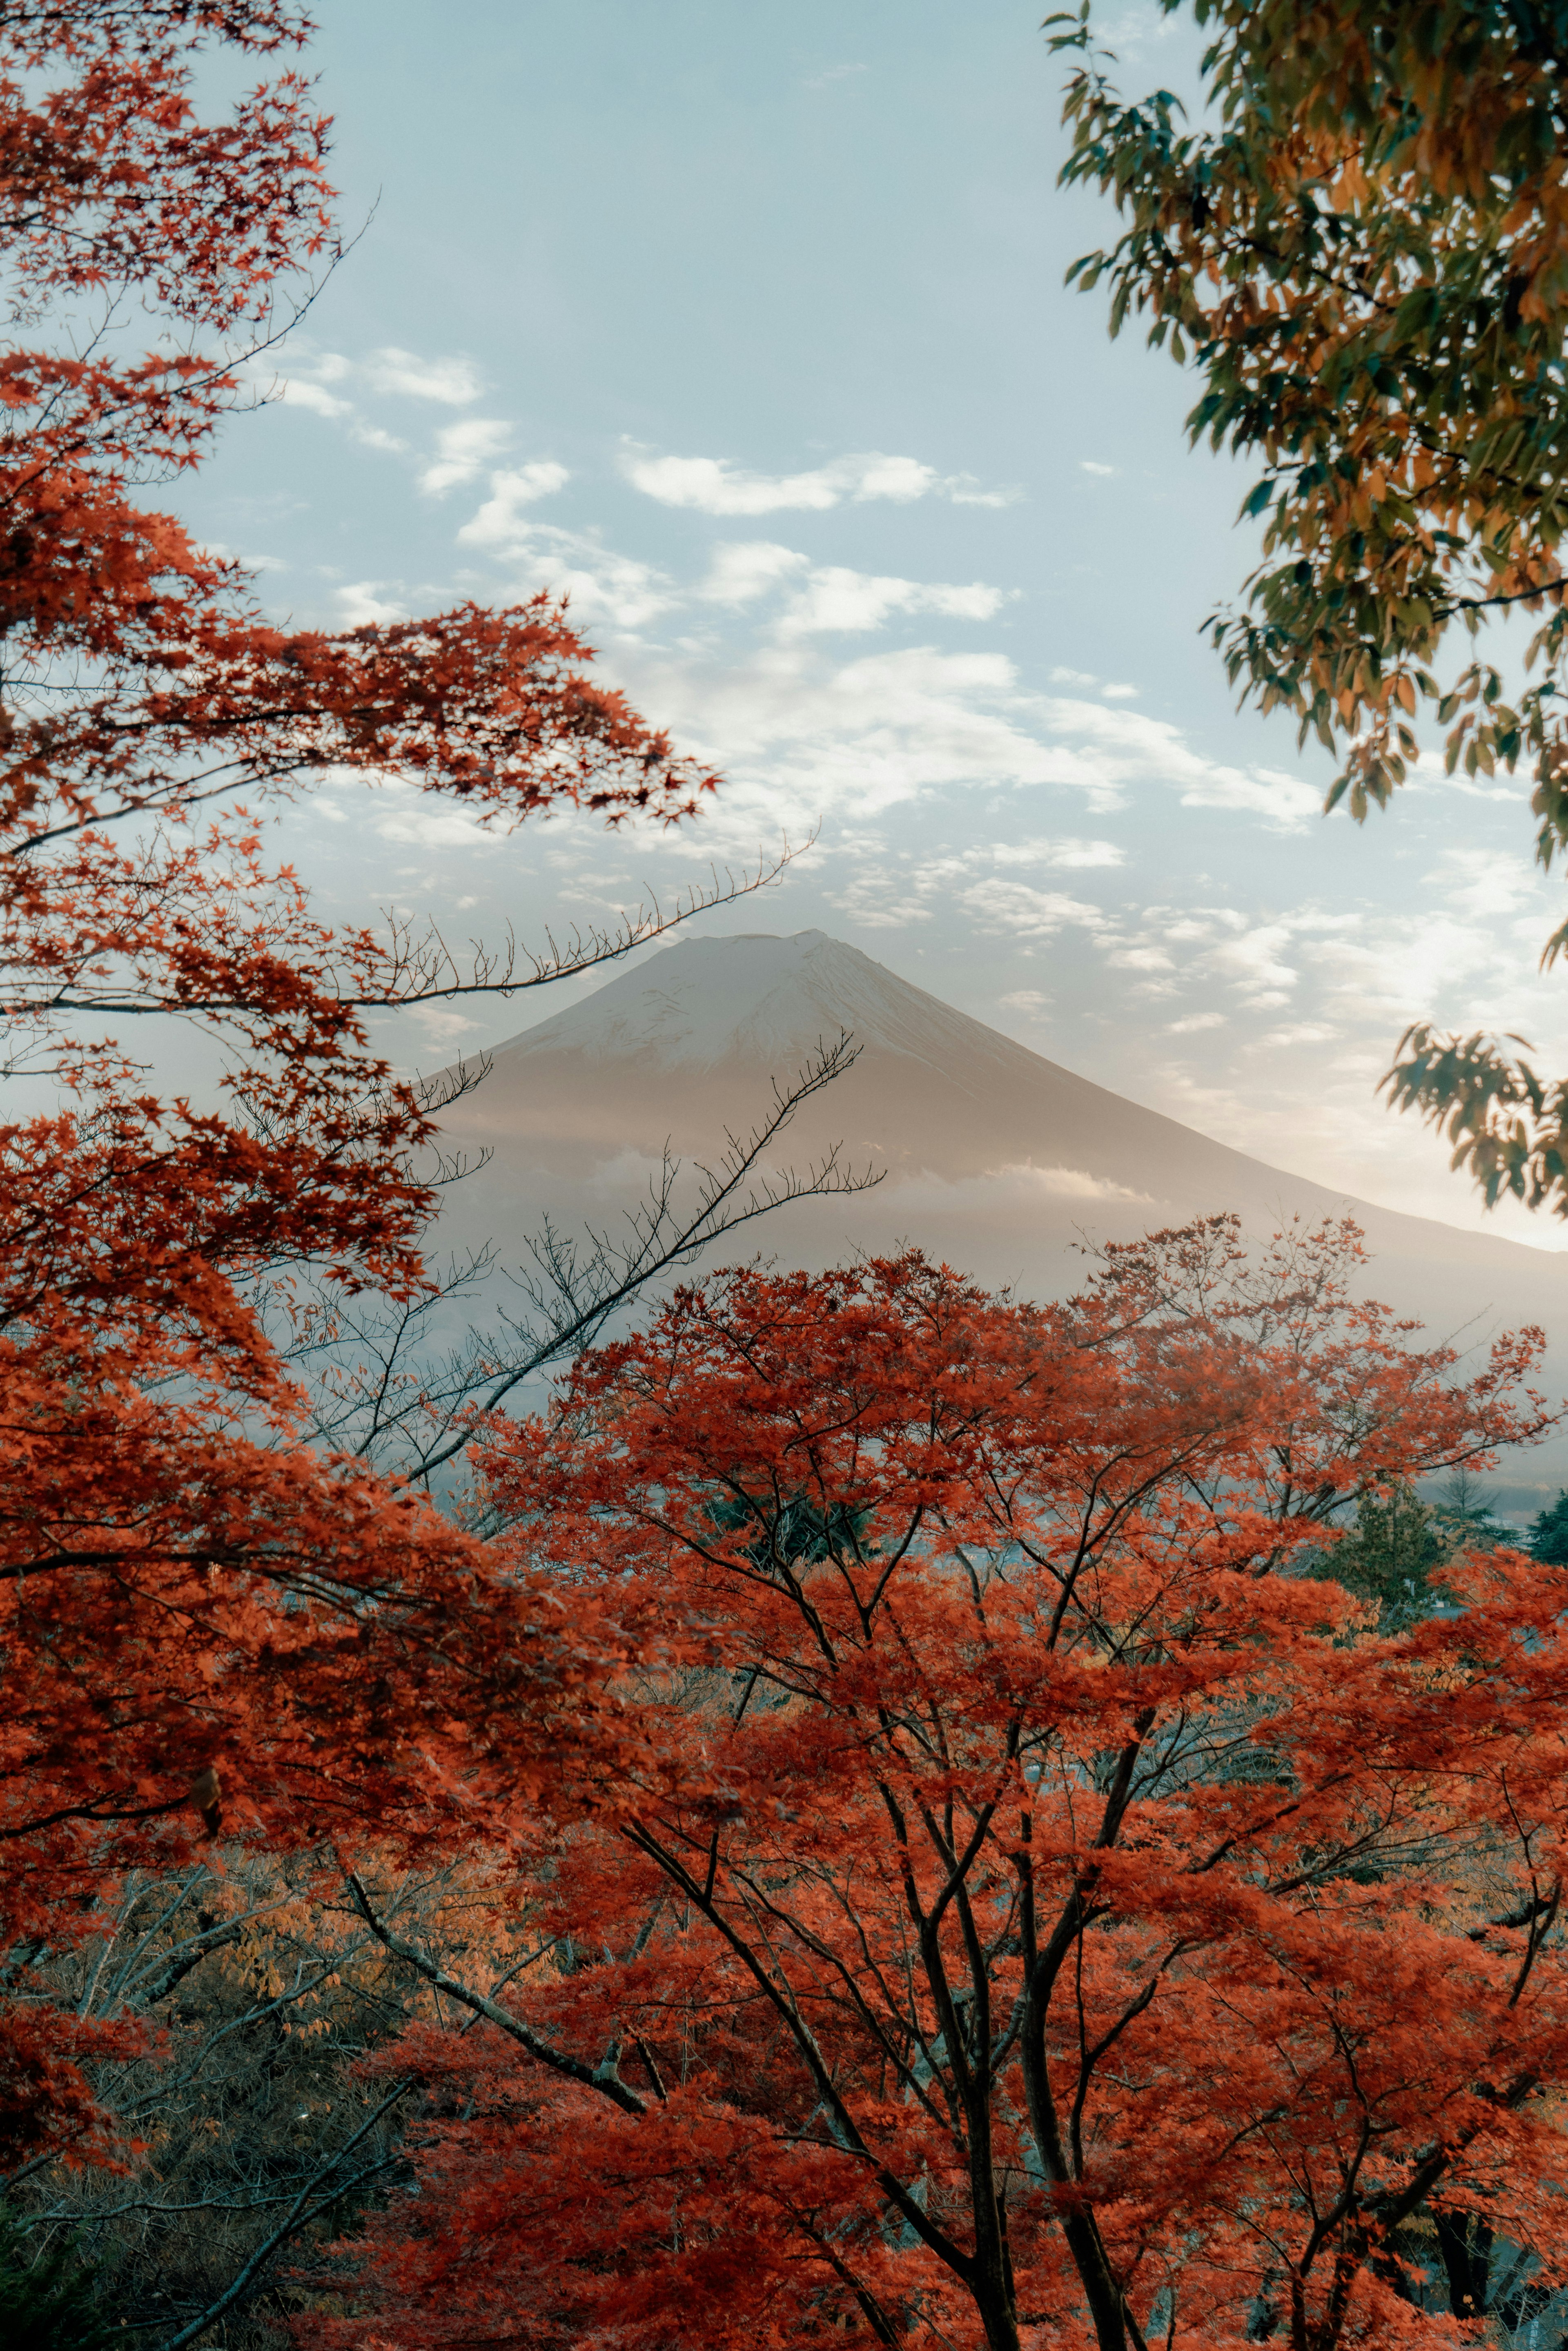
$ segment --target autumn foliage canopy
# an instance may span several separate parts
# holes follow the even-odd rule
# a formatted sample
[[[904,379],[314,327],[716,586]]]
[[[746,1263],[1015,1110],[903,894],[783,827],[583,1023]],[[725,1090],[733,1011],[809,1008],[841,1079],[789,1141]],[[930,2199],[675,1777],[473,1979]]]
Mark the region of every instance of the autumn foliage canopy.
[[[418,1240],[434,1197],[413,1165],[436,1108],[370,1050],[365,1017],[419,992],[404,957],[370,934],[321,926],[290,870],[267,869],[258,812],[332,771],[409,779],[508,827],[558,805],[675,820],[707,783],[585,668],[591,655],[551,599],[332,635],[268,623],[241,568],[204,555],[144,491],[200,461],[264,351],[333,254],[321,117],[288,57],[309,27],[287,6],[23,3],[0,26],[0,215],[14,340],[0,356],[0,984],[12,1075],[49,1106],[0,1122],[0,1527],[6,1701],[0,1740],[3,1938],[51,1938],[64,1901],[112,1867],[178,1849],[196,1810],[300,1836],[371,1816],[427,1824],[435,1782],[399,1774],[397,1746],[426,1710],[447,1730],[452,1706],[396,1681],[400,1661],[430,1658],[486,1558],[427,1505],[298,1443],[298,1401],[256,1318],[256,1282],[294,1264],[408,1294],[424,1280]],[[126,1039],[161,1015],[200,1028],[224,1055],[222,1091],[202,1108],[152,1090]],[[559,1694],[580,1667],[543,1663],[560,1612],[511,1585],[497,1605],[513,1623],[486,1669]],[[24,2033],[0,2093],[22,2128],[62,2126],[61,2024],[49,2050]],[[196,111],[195,66],[213,44],[256,59],[272,77],[214,122]]]
[[[387,2350],[880,2342],[922,2351],[1131,2351],[1278,2338],[1313,2351],[1473,2331],[1493,2241],[1519,2249],[1535,2308],[1568,2273],[1560,2179],[1568,2006],[1560,1931],[1568,1691],[1564,1572],[1504,1549],[1457,1557],[1397,1630],[1333,1573],[1349,1510],[1541,1433],[1537,1332],[1502,1337],[1478,1370],[1368,1301],[1354,1230],[1289,1231],[1250,1256],[1228,1217],[1103,1254],[1080,1298],[1049,1308],[988,1296],[914,1252],[821,1277],[740,1269],[681,1289],[642,1333],[581,1356],[540,1418],[471,1414],[461,1508],[308,1437],[308,1399],[260,1305],[280,1278],[417,1301],[432,1195],[419,1161],[442,1107],[377,1055],[367,1022],[438,984],[405,942],[321,925],[293,872],[267,865],[262,815],[329,772],[449,796],[501,828],[563,808],[680,820],[710,782],[609,690],[554,601],[330,634],[275,626],[239,569],[197,549],[149,491],[199,460],[334,249],[321,120],[291,57],[308,27],[267,0],[20,0],[0,22],[0,173],[13,344],[0,357],[0,979],[18,1096],[0,1128],[0,2133],[8,2189],[48,2162],[131,2159],[93,2083],[144,2026],[57,2001],[46,1966],[88,1930],[104,1890],[238,1841],[298,1878],[439,1997],[365,2068],[413,2119],[371,2200],[299,2261],[318,2297],[300,2340]],[[404,1889],[413,1865],[462,1870],[465,1916],[487,1901],[498,1942],[433,1956]],[[157,1090],[133,1040],[174,1018],[216,1040],[225,1075],[200,1104]],[[267,78],[216,120],[197,110],[198,66],[215,47]]]
[[[1555,2085],[1568,2050],[1568,1989],[1554,1940],[1564,1833],[1563,1575],[1506,1552],[1454,1565],[1438,1611],[1396,1639],[1331,1578],[1333,1516],[1352,1494],[1485,1453],[1539,1426],[1528,1340],[1502,1343],[1475,1380],[1345,1288],[1359,1258],[1353,1232],[1291,1233],[1252,1259],[1223,1220],[1110,1254],[1095,1284],[1063,1309],[1019,1309],[912,1256],[819,1279],[738,1271],[680,1294],[643,1336],[583,1361],[547,1421],[494,1430],[485,1474],[518,1562],[612,1609],[631,1648],[615,1771],[554,1813],[528,1875],[539,1965],[471,2034],[420,2030],[386,2061],[444,2085],[450,2111],[418,2159],[422,2195],[371,2231],[364,2274],[378,2344],[786,2344],[833,2332],[894,2346],[1131,2345],[1288,2336],[1300,2351],[1448,2331],[1473,2307],[1423,2270],[1418,2231],[1488,2229],[1561,2260]]]

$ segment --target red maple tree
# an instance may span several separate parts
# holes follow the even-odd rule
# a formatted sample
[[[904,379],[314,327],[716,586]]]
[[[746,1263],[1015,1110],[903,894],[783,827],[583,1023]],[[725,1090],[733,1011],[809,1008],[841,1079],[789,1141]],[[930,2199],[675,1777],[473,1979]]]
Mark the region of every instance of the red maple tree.
[[[411,940],[321,925],[292,872],[266,862],[258,813],[331,770],[410,780],[505,829],[560,806],[674,822],[712,783],[588,671],[592,655],[550,597],[335,634],[271,623],[241,566],[206,555],[146,491],[198,463],[246,392],[237,369],[276,341],[335,254],[322,116],[291,58],[311,26],[276,0],[19,0],[0,20],[0,217],[12,334],[0,363],[0,987],[11,1078],[51,1081],[51,1107],[0,1120],[0,1634],[7,1702],[0,1732],[0,1941],[23,1955],[69,1935],[103,1876],[229,1823],[299,1841],[369,1821],[414,1842],[472,1819],[503,1766],[516,1798],[596,1672],[594,1625],[544,1587],[498,1583],[488,1553],[427,1502],[306,1444],[303,1404],[257,1320],[255,1284],[293,1265],[409,1299],[426,1282],[419,1242],[435,1198],[416,1159],[439,1107],[371,1049],[368,1015],[457,984]],[[0,2120],[20,2136],[91,2132],[68,2018],[22,2007],[0,2037]],[[159,1092],[126,1041],[139,1019],[193,1022],[224,1054],[222,1087],[205,1105]],[[256,59],[270,78],[210,120],[197,104],[204,50]],[[456,1655],[451,1635],[480,1589],[498,1638],[484,1659]]]
[[[621,1684],[638,1738],[580,1806],[542,1827],[528,1896],[538,1942],[527,1993],[444,1982],[480,2019],[464,2036],[422,2028],[387,2060],[445,2091],[416,2161],[420,2192],[369,2228],[356,2316],[324,2327],[344,2345],[787,2344],[835,2333],[898,2346],[1232,2344],[1278,2334],[1306,2351],[1450,2330],[1415,2234],[1438,2210],[1454,2245],[1481,2225],[1529,2250],[1551,2281],[1567,2258],[1553,2096],[1568,2055],[1568,1992],[1560,1940],[1568,1583],[1507,1551],[1451,1566],[1448,1605],[1396,1639],[1331,1578],[1334,1513],[1354,1496],[1537,1433],[1546,1416],[1524,1383],[1540,1334],[1502,1341],[1477,1377],[1348,1287],[1360,1264],[1353,1230],[1293,1231],[1249,1259],[1225,1220],[1111,1253],[1085,1297],[1050,1311],[998,1302],[914,1256],[817,1279],[738,1271],[682,1293],[644,1335],[580,1364],[549,1418],[496,1431],[487,1472],[517,1562],[612,1604],[648,1661]],[[361,1874],[352,1898],[411,1966],[437,1974]]]

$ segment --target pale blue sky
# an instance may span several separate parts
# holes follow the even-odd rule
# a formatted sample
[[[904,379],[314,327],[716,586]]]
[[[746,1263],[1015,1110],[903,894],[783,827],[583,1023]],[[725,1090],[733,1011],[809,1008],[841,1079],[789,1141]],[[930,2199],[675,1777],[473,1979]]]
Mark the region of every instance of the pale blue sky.
[[[832,5],[677,0],[324,0],[318,55],[348,221],[376,215],[278,366],[287,394],[230,428],[219,460],[182,496],[186,516],[228,549],[263,562],[268,601],[302,622],[373,617],[562,583],[613,677],[732,782],[690,838],[604,838],[573,822],[486,841],[460,816],[393,795],[329,791],[284,837],[329,906],[359,915],[387,897],[477,932],[603,914],[631,893],[821,826],[819,843],[772,894],[707,920],[713,929],[828,929],[1040,1050],[1263,1157],[1391,1204],[1478,1221],[1436,1145],[1374,1104],[1371,1085],[1413,1014],[1531,1029],[1546,1052],[1568,1057],[1568,996],[1533,971],[1557,893],[1531,876],[1526,800],[1428,781],[1364,835],[1313,813],[1327,769],[1284,723],[1238,715],[1197,624],[1241,580],[1248,545],[1232,520],[1249,477],[1184,444],[1192,382],[1133,334],[1107,341],[1103,298],[1062,290],[1065,264],[1114,230],[1108,208],[1056,192],[1058,75],[1038,29],[1039,0],[835,0]],[[1114,11],[1128,85],[1188,85],[1196,43],[1141,6]],[[435,1060],[557,1009],[560,993],[473,1020],[435,1016],[398,1050]],[[1562,1230],[1509,1217],[1493,1228],[1558,1246]]]

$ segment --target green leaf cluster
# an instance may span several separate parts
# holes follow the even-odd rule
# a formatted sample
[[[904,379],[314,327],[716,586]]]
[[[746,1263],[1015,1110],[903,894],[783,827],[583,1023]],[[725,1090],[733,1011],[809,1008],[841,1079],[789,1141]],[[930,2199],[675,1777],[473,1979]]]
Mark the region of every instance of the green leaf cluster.
[[[80,2266],[73,2241],[59,2241],[40,2252],[13,2213],[0,2205],[0,2340],[8,2351],[97,2351],[120,2337],[97,2310],[91,2276]]]
[[[1472,1480],[1459,1471],[1437,1501],[1423,1500],[1407,1483],[1361,1497],[1354,1530],[1319,1560],[1320,1570],[1378,1609],[1378,1630],[1394,1633],[1405,1630],[1442,1604],[1443,1594],[1433,1583],[1435,1573],[1462,1551],[1490,1550],[1510,1537]]]
[[[1568,0],[1434,0],[1412,7],[1356,0],[1160,0],[1167,15],[1186,8],[1210,37],[1202,62],[1207,124],[1192,129],[1171,91],[1124,99],[1084,5],[1047,20],[1048,37],[1070,67],[1063,110],[1073,138],[1062,179],[1108,193],[1125,223],[1118,241],[1075,262],[1069,280],[1108,288],[1113,335],[1134,316],[1202,381],[1187,429],[1260,466],[1240,512],[1261,525],[1261,555],[1236,606],[1204,623],[1243,700],[1286,710],[1341,761],[1327,799],[1361,820],[1405,782],[1421,750],[1416,720],[1427,708],[1448,731],[1447,763],[1473,776],[1529,771],[1542,863],[1568,847],[1568,641],[1562,548],[1568,519]],[[1563,1088],[1536,1077],[1521,1039],[1437,1038],[1424,1026],[1406,1033],[1388,1081],[1394,1102],[1448,1129],[1456,1156],[1492,1201],[1505,1192],[1568,1215]],[[1519,605],[1537,616],[1524,691],[1509,699],[1497,668],[1475,658],[1444,688],[1435,673],[1456,624],[1465,638]],[[1567,925],[1546,946],[1550,963],[1568,942]]]
[[[867,1541],[873,1513],[836,1500],[823,1506],[801,1491],[779,1497],[756,1496],[737,1491],[713,1497],[705,1507],[714,1527],[726,1533],[755,1527],[757,1539],[747,1548],[759,1562],[766,1558],[816,1564],[837,1555],[867,1556],[873,1547]]]
[[[1529,1532],[1528,1548],[1536,1560],[1547,1564],[1568,1566],[1568,1489],[1560,1492],[1555,1501],[1537,1515]]]
[[[1404,1488],[1384,1498],[1368,1495],[1360,1501],[1354,1531],[1323,1557],[1321,1568],[1356,1597],[1377,1606],[1379,1630],[1396,1633],[1422,1618],[1435,1604],[1429,1578],[1448,1556],[1432,1510]]]

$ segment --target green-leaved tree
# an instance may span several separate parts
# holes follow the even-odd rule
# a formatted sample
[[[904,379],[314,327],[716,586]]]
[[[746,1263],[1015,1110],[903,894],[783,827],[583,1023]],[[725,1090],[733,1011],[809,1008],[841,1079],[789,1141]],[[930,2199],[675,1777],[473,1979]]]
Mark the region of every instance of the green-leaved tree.
[[[1327,800],[1360,819],[1388,799],[1419,754],[1417,718],[1429,708],[1447,730],[1447,759],[1471,773],[1528,771],[1543,865],[1568,848],[1568,635],[1561,547],[1568,519],[1568,0],[1428,0],[1422,5],[1334,0],[1160,0],[1167,15],[1186,10],[1212,36],[1202,63],[1207,124],[1191,128],[1169,91],[1129,104],[1113,86],[1084,0],[1081,15],[1047,19],[1053,46],[1072,62],[1064,105],[1073,141],[1062,178],[1110,193],[1125,223],[1118,243],[1075,262],[1071,277],[1110,287],[1113,334],[1134,314],[1201,381],[1188,429],[1259,465],[1242,512],[1263,520],[1263,551],[1237,606],[1205,624],[1246,701],[1288,711],[1342,762]],[[1392,1099],[1440,1126],[1490,1203],[1506,1192],[1568,1216],[1568,1081],[1538,1074],[1523,1039],[1438,1035],[1424,1022],[1406,1031],[1385,1082]],[[1521,607],[1534,619],[1526,690],[1514,695],[1476,642],[1487,623]],[[1568,946],[1567,924],[1545,946],[1549,964]]]
[[[1568,1565],[1568,1489],[1560,1492],[1554,1502],[1540,1512],[1532,1523],[1528,1539],[1528,1548],[1538,1561],[1552,1565]]]
[[[40,2250],[6,2209],[0,2204],[0,2337],[8,2351],[97,2351],[117,2338],[98,2309],[89,2273],[78,2263],[74,2244],[66,2239]]]

